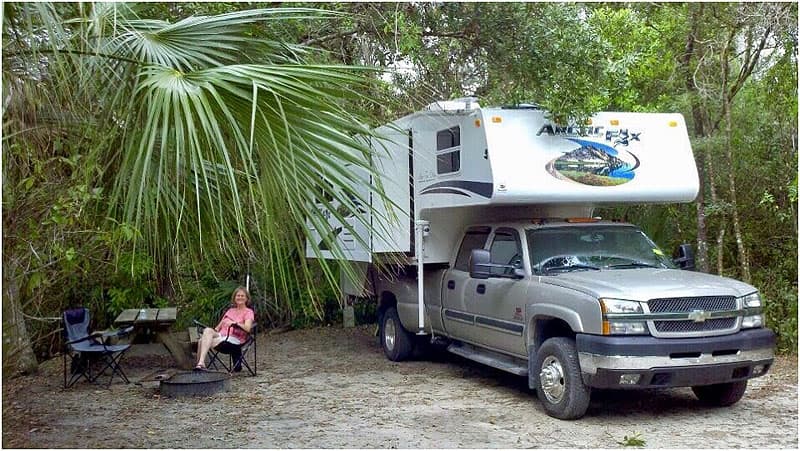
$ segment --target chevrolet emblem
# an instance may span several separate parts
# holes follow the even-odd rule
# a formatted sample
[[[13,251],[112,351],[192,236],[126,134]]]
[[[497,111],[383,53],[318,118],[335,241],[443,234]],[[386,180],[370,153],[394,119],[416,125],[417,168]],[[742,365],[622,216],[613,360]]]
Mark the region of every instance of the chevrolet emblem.
[[[698,323],[705,322],[706,320],[711,318],[711,312],[707,312],[703,310],[694,310],[688,314],[688,319],[694,322]]]

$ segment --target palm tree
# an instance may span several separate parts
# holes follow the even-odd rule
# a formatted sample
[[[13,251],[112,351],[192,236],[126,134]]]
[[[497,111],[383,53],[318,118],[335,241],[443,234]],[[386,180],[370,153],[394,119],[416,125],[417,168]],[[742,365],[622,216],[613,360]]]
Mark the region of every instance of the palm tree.
[[[69,177],[80,179],[101,209],[94,211],[101,230],[125,231],[108,235],[154,256],[160,280],[167,282],[178,256],[197,262],[208,257],[240,258],[250,254],[281,261],[289,253],[304,254],[304,236],[312,225],[326,235],[327,223],[314,206],[315,201],[341,204],[344,208],[330,210],[335,215],[346,215],[364,201],[352,187],[360,182],[354,169],[372,173],[368,151],[356,136],[370,134],[363,118],[351,112],[352,102],[363,102],[368,69],[306,63],[309,48],[259,37],[258,28],[290,19],[326,16],[324,11],[295,8],[260,9],[188,18],[174,22],[137,17],[137,9],[122,3],[96,4],[5,3],[3,21],[4,211],[7,217],[12,204],[6,188],[23,183],[32,163],[23,149],[37,149],[39,159],[71,157],[57,154],[67,146],[79,155]],[[19,263],[27,249],[23,242],[6,237],[4,262],[18,262],[4,270],[4,285],[20,287],[26,283]],[[287,287],[295,274],[278,265],[277,285]],[[333,272],[323,261],[324,276],[333,284]],[[343,255],[335,242],[325,243],[338,255]],[[309,275],[307,266],[301,258],[299,273]],[[10,294],[10,302],[18,302],[19,292]],[[323,314],[317,302],[310,307]]]

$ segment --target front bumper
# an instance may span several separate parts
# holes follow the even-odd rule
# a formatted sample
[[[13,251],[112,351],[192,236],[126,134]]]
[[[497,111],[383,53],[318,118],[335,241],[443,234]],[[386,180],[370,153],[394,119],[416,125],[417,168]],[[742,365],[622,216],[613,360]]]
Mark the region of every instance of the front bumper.
[[[655,388],[705,385],[739,381],[766,374],[774,359],[775,334],[768,329],[752,329],[725,336],[677,339],[665,339],[646,336],[603,336],[580,334],[576,335],[576,346],[585,384],[597,388]],[[621,376],[639,374],[638,380],[634,383],[620,384]]]

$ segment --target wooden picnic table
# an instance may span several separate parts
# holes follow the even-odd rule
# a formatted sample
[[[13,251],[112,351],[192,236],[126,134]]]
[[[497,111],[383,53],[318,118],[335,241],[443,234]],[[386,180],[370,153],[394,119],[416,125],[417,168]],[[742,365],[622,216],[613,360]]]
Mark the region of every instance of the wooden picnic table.
[[[136,331],[142,332],[146,330],[153,332],[157,340],[164,345],[176,361],[181,368],[188,368],[192,366],[191,362],[181,348],[168,329],[176,322],[177,314],[177,307],[162,308],[127,309],[122,311],[114,321],[115,327],[124,327],[133,325]]]
[[[135,325],[161,327],[170,327],[176,321],[177,311],[177,307],[171,307],[167,308],[128,309],[122,311],[114,321],[114,325],[120,327]]]

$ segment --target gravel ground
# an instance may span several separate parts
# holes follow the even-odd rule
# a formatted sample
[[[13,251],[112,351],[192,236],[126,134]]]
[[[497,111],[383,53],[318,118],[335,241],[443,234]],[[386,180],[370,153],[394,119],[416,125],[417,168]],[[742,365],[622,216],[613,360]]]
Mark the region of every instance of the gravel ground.
[[[709,408],[701,406],[689,389],[638,392],[596,391],[586,417],[577,421],[560,421],[547,416],[524,379],[447,354],[403,363],[393,363],[384,358],[372,325],[346,329],[331,327],[260,336],[259,341],[258,377],[235,375],[229,391],[209,397],[174,399],[160,396],[157,381],[126,385],[116,381],[109,389],[83,382],[66,391],[61,388],[61,359],[44,362],[39,374],[3,382],[3,448],[50,448],[622,448],[625,437],[642,439],[646,448],[798,448],[797,356],[779,357],[769,375],[752,380],[743,400],[729,408]],[[131,358],[123,364],[133,382],[167,364],[166,360]]]

